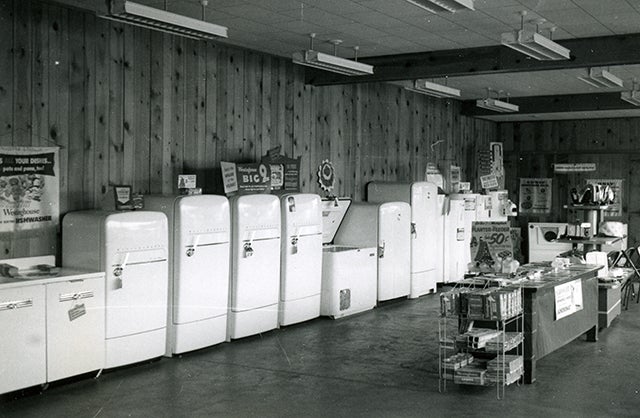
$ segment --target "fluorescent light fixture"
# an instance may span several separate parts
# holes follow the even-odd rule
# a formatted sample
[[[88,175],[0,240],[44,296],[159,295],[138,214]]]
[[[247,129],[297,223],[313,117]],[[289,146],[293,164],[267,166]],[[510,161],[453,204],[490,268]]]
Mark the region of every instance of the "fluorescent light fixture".
[[[134,25],[144,27],[194,39],[204,39],[227,38],[227,28],[201,20],[188,17],[125,0],[110,0],[109,15],[102,15],[101,17]],[[207,4],[204,2],[203,7]]]
[[[519,112],[519,106],[511,103],[492,98],[487,98],[485,99],[478,99],[476,102],[477,107],[483,108],[494,111],[502,113]]]
[[[621,92],[621,99],[635,106],[640,106],[640,90],[633,90],[629,91]]]
[[[474,11],[474,0],[406,0],[406,1],[432,13],[448,12],[453,13],[459,10],[469,9]]]
[[[581,76],[577,78],[582,81],[594,87],[599,88],[609,88],[624,87],[623,80],[604,69],[598,68],[590,68],[588,76]]]
[[[429,95],[434,97],[443,98],[460,98],[460,90],[443,85],[424,80],[415,80],[411,86],[405,87],[408,90],[423,94]]]
[[[316,35],[313,32],[310,36],[310,50],[294,52],[292,56],[293,63],[297,64],[321,69],[349,76],[368,75],[373,74],[373,66],[359,62],[357,60],[358,46],[354,47],[356,55],[356,60],[351,60],[343,58],[337,56],[337,47],[343,42],[340,40],[334,40],[330,41],[334,46],[334,55],[319,52],[314,50],[313,43]]]
[[[312,50],[293,52],[293,63],[321,69],[349,76],[364,75],[373,74],[373,66],[359,62],[320,52]]]
[[[501,37],[501,41],[502,45],[506,46],[538,60],[561,60],[570,58],[570,50],[560,45],[548,38],[532,30],[521,29],[514,31],[503,33]]]

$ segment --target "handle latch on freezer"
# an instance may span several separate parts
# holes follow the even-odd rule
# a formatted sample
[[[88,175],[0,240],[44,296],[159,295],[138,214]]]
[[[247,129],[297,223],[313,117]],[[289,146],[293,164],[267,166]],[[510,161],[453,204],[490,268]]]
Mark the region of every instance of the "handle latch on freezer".
[[[195,252],[195,248],[193,247],[188,247],[186,251],[186,255],[187,257],[191,257],[193,256]]]
[[[251,245],[251,243],[245,243],[244,246],[244,256],[245,258],[250,257],[253,255],[254,251]]]
[[[298,250],[298,240],[299,240],[297,236],[295,236],[291,238],[292,252],[292,254],[297,254]]]
[[[378,257],[380,258],[384,258],[385,246],[385,242],[383,241],[381,245],[378,248]]]
[[[123,268],[122,266],[118,266],[114,269],[113,274],[116,277],[121,277],[123,273]]]
[[[416,238],[417,236],[416,224],[413,221],[411,224],[411,232],[412,237]]]

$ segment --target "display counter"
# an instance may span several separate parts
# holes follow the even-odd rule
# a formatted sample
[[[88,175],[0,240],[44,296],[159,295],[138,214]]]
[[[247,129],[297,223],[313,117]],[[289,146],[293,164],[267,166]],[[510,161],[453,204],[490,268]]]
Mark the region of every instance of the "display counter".
[[[558,273],[551,272],[541,275],[540,280],[530,281],[522,284],[524,309],[524,364],[525,370],[524,377],[525,383],[533,383],[536,379],[536,363],[545,356],[582,335],[586,334],[587,341],[597,341],[598,325],[598,286],[597,271],[602,267],[593,265],[572,265],[567,269]],[[572,313],[558,319],[557,290],[575,282],[580,279],[581,288],[582,308]]]

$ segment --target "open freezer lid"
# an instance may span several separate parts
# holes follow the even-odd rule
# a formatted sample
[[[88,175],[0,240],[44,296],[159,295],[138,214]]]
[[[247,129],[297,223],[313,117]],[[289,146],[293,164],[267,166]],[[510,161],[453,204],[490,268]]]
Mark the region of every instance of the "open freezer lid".
[[[351,198],[345,198],[325,199],[327,198],[321,200],[321,204],[323,227],[323,244],[328,244],[332,243],[339,228],[352,202]]]

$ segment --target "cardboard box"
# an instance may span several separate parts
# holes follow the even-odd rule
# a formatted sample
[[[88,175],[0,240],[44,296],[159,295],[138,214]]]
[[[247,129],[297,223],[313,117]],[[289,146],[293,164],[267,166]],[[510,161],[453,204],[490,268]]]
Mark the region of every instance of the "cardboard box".
[[[615,286],[611,286],[606,284],[604,285],[599,285],[598,296],[598,326],[601,328],[609,327],[611,323],[621,312],[621,288],[619,285]]]

